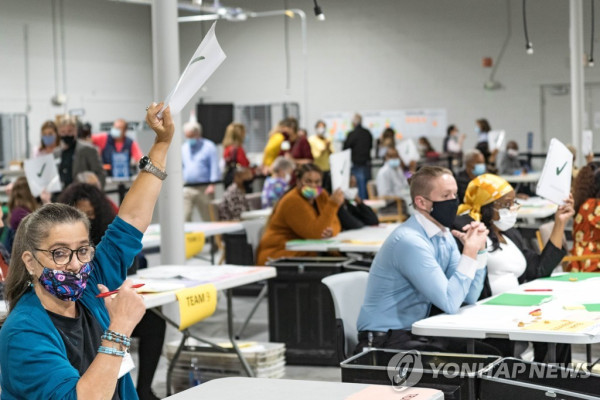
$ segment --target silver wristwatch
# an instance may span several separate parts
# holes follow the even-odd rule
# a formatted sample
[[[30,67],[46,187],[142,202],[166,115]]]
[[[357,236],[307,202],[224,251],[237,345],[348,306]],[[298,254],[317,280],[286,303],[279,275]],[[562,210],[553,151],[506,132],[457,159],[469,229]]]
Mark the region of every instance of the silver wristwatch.
[[[167,177],[167,173],[154,165],[148,156],[145,156],[140,159],[139,166],[139,170],[148,172],[154,175],[161,180],[163,180]]]

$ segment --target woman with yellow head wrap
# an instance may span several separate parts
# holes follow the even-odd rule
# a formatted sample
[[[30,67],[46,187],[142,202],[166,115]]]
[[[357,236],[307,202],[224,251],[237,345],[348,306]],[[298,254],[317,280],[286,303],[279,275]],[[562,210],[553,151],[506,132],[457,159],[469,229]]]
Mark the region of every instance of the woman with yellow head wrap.
[[[477,177],[470,182],[465,193],[464,202],[458,209],[458,216],[467,213],[476,221],[481,221],[481,216],[480,211],[482,207],[495,201],[512,192],[512,199],[514,203],[514,192],[512,186],[504,179],[496,175],[490,174],[484,174]]]

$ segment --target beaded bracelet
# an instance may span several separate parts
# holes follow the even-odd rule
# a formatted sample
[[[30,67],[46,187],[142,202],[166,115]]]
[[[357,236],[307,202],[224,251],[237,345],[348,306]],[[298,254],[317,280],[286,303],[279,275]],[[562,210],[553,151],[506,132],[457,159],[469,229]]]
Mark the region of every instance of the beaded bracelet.
[[[110,334],[114,336],[129,340],[130,338],[127,336],[123,334],[113,331],[109,329],[108,328],[105,332],[105,334]]]
[[[126,351],[120,351],[112,347],[100,346],[98,349],[98,353],[103,353],[103,354],[119,356],[121,357],[125,357],[126,353]]]
[[[101,337],[101,339],[113,342],[119,344],[121,344],[126,347],[129,348],[131,343],[131,339],[126,337],[124,337],[126,338],[113,336],[113,335],[114,334],[105,332]]]

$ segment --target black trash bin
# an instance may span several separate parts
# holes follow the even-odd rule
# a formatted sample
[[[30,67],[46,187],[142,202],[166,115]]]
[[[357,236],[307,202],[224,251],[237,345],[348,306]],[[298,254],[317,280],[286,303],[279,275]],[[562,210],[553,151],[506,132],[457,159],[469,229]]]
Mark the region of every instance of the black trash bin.
[[[402,383],[405,378],[409,385],[440,390],[444,392],[444,400],[476,400],[478,385],[477,374],[489,368],[500,360],[499,356],[446,353],[425,352],[385,349],[369,349],[350,358],[341,363],[342,382],[389,385]]]
[[[286,346],[286,363],[294,365],[338,365],[336,342],[336,323],[335,312],[331,295],[327,287],[321,283],[321,279],[327,276],[343,272],[343,268],[354,260],[344,257],[289,257],[270,261],[266,264],[277,268],[277,276],[268,281],[269,313],[269,337],[271,342],[283,342]]]
[[[509,400],[526,399],[536,400],[559,399],[563,400],[600,399],[600,375],[591,374],[580,366],[574,366],[567,368],[545,363],[529,362],[514,358],[503,358],[490,369],[480,373],[480,400]]]

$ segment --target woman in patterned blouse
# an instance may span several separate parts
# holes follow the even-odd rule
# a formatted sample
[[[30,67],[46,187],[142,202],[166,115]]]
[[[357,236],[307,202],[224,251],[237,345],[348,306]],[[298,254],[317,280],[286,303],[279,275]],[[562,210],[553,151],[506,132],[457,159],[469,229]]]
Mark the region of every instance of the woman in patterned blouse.
[[[578,211],[575,217],[573,229],[574,245],[572,251],[572,255],[579,256],[593,254],[600,254],[600,165],[596,163],[590,163],[580,170],[575,183],[574,191],[575,209]],[[600,267],[600,259],[590,259],[581,261],[574,261],[569,264],[569,270],[576,272],[580,271],[591,272],[596,272]]]

